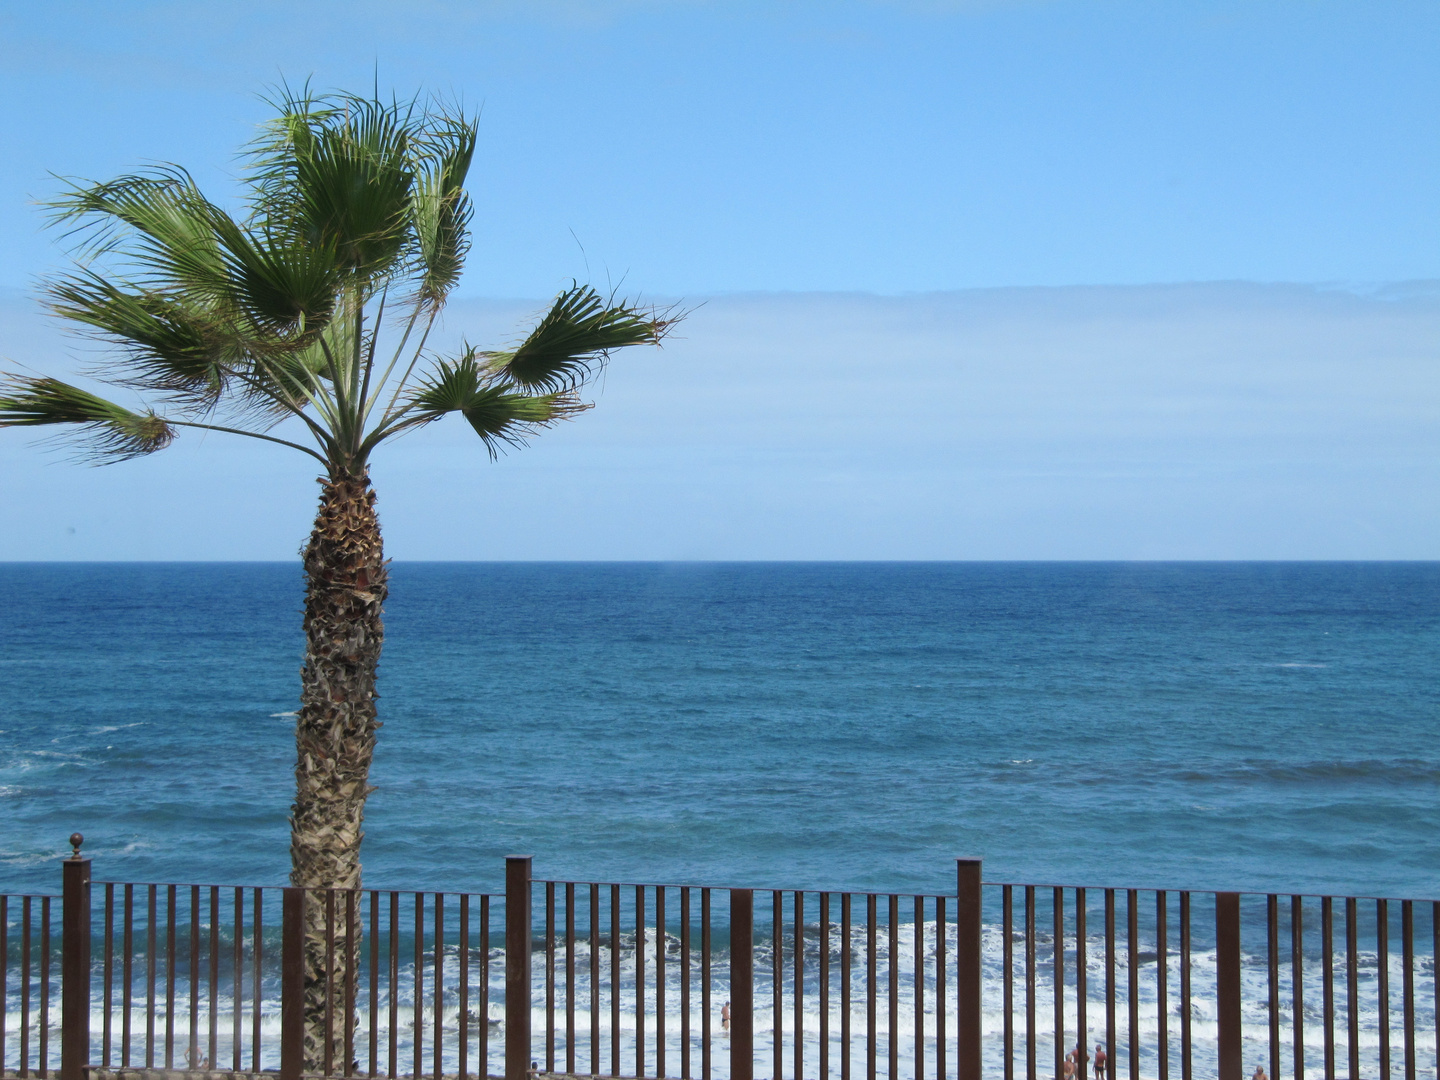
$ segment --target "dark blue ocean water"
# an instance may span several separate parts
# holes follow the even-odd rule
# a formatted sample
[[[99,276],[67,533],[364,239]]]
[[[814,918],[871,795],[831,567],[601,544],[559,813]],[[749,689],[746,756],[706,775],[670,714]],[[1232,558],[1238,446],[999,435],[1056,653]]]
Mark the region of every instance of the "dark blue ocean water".
[[[364,847],[367,885],[469,889],[498,885],[504,853],[529,852],[544,877],[936,890],[953,882],[953,855],[982,854],[989,880],[1440,895],[1440,564],[396,564],[382,671],[382,719]],[[280,884],[287,871],[293,711],[299,690],[301,570],[293,564],[0,565],[0,889],[56,887],[65,836],[80,829],[100,878]]]

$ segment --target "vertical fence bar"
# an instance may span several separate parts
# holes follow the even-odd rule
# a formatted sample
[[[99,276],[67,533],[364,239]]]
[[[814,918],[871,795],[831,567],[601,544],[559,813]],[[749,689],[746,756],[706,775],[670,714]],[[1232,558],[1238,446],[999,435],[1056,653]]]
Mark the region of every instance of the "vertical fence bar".
[[[731,889],[730,894],[731,923],[730,999],[731,1005],[730,1080],[754,1080],[753,1041],[754,1010],[753,1005],[753,891],[745,889]]]
[[[374,1076],[379,1072],[378,1051],[379,1009],[380,931],[381,907],[379,890],[371,890],[370,895],[370,906],[369,1021],[368,1028],[369,1075]]]
[[[1380,1061],[1380,1076],[1386,1080],[1391,1076],[1389,982],[1389,927],[1388,902],[1380,898],[1376,902],[1377,988],[1378,998],[1377,1009]]]
[[[232,1041],[232,1071],[240,1072],[242,1059],[243,989],[244,893],[242,888],[236,887],[234,891],[233,945],[233,977],[232,992],[233,998]]]
[[[982,1074],[982,932],[983,901],[981,879],[982,866],[980,858],[957,859],[957,974],[956,985],[958,1002],[957,1035],[959,1044],[957,1051],[957,1080],[981,1080]]]
[[[114,885],[108,882],[105,886],[105,914],[103,948],[103,983],[102,1066],[107,1069],[111,1066],[112,1046],[113,970],[113,939]],[[0,895],[0,1002],[6,1002],[5,969],[8,957],[5,938],[5,898]],[[0,1022],[0,1063],[4,1062],[4,1024]]]
[[[531,856],[507,856],[506,861],[505,1031],[505,1080],[526,1080],[530,1062],[531,1036]]]
[[[1056,1077],[1063,1077],[1066,1035],[1064,1008],[1064,971],[1065,967],[1064,912],[1064,889],[1055,887],[1052,891],[1052,954],[1053,984],[1052,988],[1054,1019],[1053,1028],[1054,1045],[1053,1050]]]
[[[1238,893],[1228,892],[1215,895],[1216,914],[1218,1080],[1243,1080],[1243,1034],[1242,1030],[1240,897]]]
[[[282,905],[281,988],[281,1049],[280,1080],[299,1080],[304,1070],[304,1036],[305,1032],[304,969],[306,889],[287,886],[283,891]]]
[[[20,973],[21,1005],[19,1072],[21,1077],[29,1077],[30,1054],[32,947],[32,899],[29,895],[22,897],[21,944],[21,969]]]
[[[261,1069],[262,991],[263,939],[263,889],[254,888],[252,905],[253,911],[252,947],[253,959],[252,982],[252,1070],[258,1073]]]
[[[460,1080],[467,1080],[469,1060],[469,986],[470,980],[469,963],[470,949],[469,894],[462,892],[459,896],[457,959],[458,963],[457,1030],[457,1074]],[[481,1070],[482,1078],[486,1071],[482,1063]],[[574,1073],[573,1064],[568,1071]]]
[[[207,1067],[219,1069],[218,1044],[218,1023],[219,1001],[218,996],[220,941],[220,891],[218,886],[212,886],[210,892],[210,916],[209,971],[208,986],[209,990]]]
[[[186,1054],[186,1066],[193,1069],[201,1067],[199,1060],[199,1028],[200,936],[200,887],[196,885],[191,887],[190,908],[190,927],[189,944],[190,948],[189,981],[190,1012],[189,1021],[189,1043]]]
[[[51,931],[51,897],[44,895],[41,899],[40,934],[38,962],[39,976],[39,1000],[37,1066],[37,1075],[43,1080],[49,1076],[50,987]]]
[[[575,1074],[576,1064],[575,1044],[576,1040],[576,967],[575,963],[576,941],[576,903],[574,883],[567,882],[565,888],[565,968],[566,1022],[566,1074],[571,1075]]]
[[[681,960],[680,983],[680,1001],[679,1005],[681,1021],[681,1080],[688,1080],[691,1076],[691,950],[692,933],[691,912],[691,890],[687,887],[682,887],[679,894],[680,904],[680,948]]]
[[[63,862],[62,886],[62,1001],[61,1080],[81,1080],[89,1066],[90,1038],[90,960],[92,931],[90,883],[91,860],[79,856],[81,836],[77,833],[71,839],[75,854]],[[0,965],[6,958],[0,953]],[[4,998],[0,998],[1,1012]]]
[[[1026,983],[1026,1080],[1037,1080],[1038,1063],[1037,1016],[1037,932],[1036,891],[1034,886],[1025,886],[1025,961]]]
[[[1326,1077],[1335,1077],[1335,1016],[1333,948],[1334,944],[1333,925],[1333,903],[1331,897],[1327,896],[1321,898],[1323,976],[1324,1060],[1324,1073]]]
[[[399,980],[400,912],[400,895],[398,891],[389,891],[388,976],[387,998],[389,1003],[387,1033],[387,1076],[398,1077]]]
[[[888,1028],[887,1032],[888,1074],[889,1080],[898,1080],[899,1023],[898,1010],[899,972],[899,946],[898,942],[899,896],[890,893],[887,913],[888,921],[887,963],[888,985]],[[802,1080],[797,1076],[794,1080]]]
[[[803,1079],[804,981],[804,946],[803,942],[804,924],[804,893],[797,890],[794,894],[793,920],[794,924],[793,990],[794,1008],[794,1077],[798,1080]]]
[[[852,1020],[851,1009],[853,962],[852,923],[852,895],[847,892],[841,894],[841,976],[840,985],[841,999],[840,1003],[841,1035],[841,1080],[851,1080],[852,1052]]]
[[[1085,1077],[1089,1041],[1087,1002],[1086,918],[1087,889],[1080,887],[1075,889],[1076,990],[1077,1012],[1077,1035],[1076,1060],[1077,1080],[1089,1080]]]
[[[1416,1080],[1415,1039],[1414,959],[1413,902],[1405,899],[1402,903],[1403,992],[1403,1002],[1405,1069],[1406,1080]]]
[[[9,911],[8,896],[0,893],[0,1003],[4,1003],[4,1008],[0,1010],[0,1069],[6,1060],[6,1014],[8,1014],[8,965],[9,952],[8,917]],[[107,903],[114,895],[107,892]],[[105,1066],[109,1066],[108,1055]]]
[[[1267,896],[1268,1013],[1270,1077],[1280,1080],[1280,1047],[1279,1032],[1280,1024],[1279,1001],[1279,960],[1278,897],[1272,894]]]
[[[147,890],[148,912],[146,951],[146,1068],[154,1068],[155,1026],[155,997],[157,970],[158,885],[151,884]]]
[[[1192,1025],[1191,994],[1191,951],[1190,892],[1182,891],[1179,896],[1180,906],[1180,940],[1181,1014],[1182,1080],[1192,1080]]]
[[[1013,912],[1012,907],[1013,895],[1012,886],[1007,884],[1002,887],[1002,956],[1003,974],[1002,989],[1003,1027],[1003,1080],[1013,1080],[1014,1029],[1013,1018],[1014,991],[1013,982]],[[937,992],[937,1017],[944,1014],[944,997]]]
[[[876,998],[877,984],[877,900],[875,894],[866,894],[867,942],[866,996],[867,1018],[867,1070],[866,1074],[867,1080],[876,1080],[877,1067],[876,1063],[878,1050]]]
[[[1304,1080],[1305,1043],[1304,1039],[1303,946],[1303,896],[1292,894],[1291,903],[1292,1027],[1293,1049],[1292,1069],[1295,1080]]]
[[[1104,1080],[1113,1080],[1116,1071],[1115,1054],[1117,1027],[1115,973],[1116,904],[1115,889],[1106,889],[1104,894],[1106,1007],[1105,1042],[1106,1066],[1103,1074]]]
[[[922,896],[915,896],[914,939],[914,1003],[913,1008],[915,1033],[914,1038],[914,1073],[916,1080],[923,1078],[925,1061],[924,1044],[924,901]]]
[[[1168,1080],[1169,1067],[1168,1020],[1168,931],[1167,894],[1163,889],[1156,892],[1157,1014],[1157,1073],[1160,1080]],[[1278,1073],[1272,1075],[1278,1080]]]
[[[478,1021],[477,1072],[482,1080],[490,1075],[489,1056],[490,948],[490,895],[480,897],[480,929],[479,952],[480,967],[478,981],[479,998],[477,1004]]]
[[[342,1046],[343,1053],[342,1074],[347,1077],[353,1076],[358,1070],[355,1041],[356,1031],[357,983],[360,954],[358,942],[360,921],[359,907],[361,895],[357,889],[348,889],[344,892],[345,900],[345,965],[344,1006]]]
[[[126,884],[124,888],[123,909],[121,975],[122,981],[121,1056],[121,1068],[129,1068],[131,1061],[133,987],[133,884]]]
[[[1358,925],[1357,902],[1355,898],[1345,898],[1347,949],[1347,1020],[1349,1076],[1354,1080],[1359,1079],[1358,956]]]
[[[324,1077],[334,1076],[334,996],[333,992],[335,973],[335,889],[324,889],[324,1033],[322,1058]],[[415,1077],[421,1076],[418,1056]],[[417,1016],[420,1011],[420,1003],[417,999]]]
[[[667,1029],[665,1011],[666,990],[665,981],[665,886],[656,886],[655,891],[655,978],[656,1022],[655,1029],[656,1061],[655,1072],[657,1077],[664,1077],[666,1073],[666,1035]]]
[[[412,1076],[417,1080],[423,1075],[424,1031],[423,1026],[424,976],[423,954],[424,946],[424,919],[425,905],[423,892],[415,892],[414,900],[413,1004],[412,1028]],[[530,955],[528,934],[526,944],[526,956]]]
[[[817,1073],[820,1080],[826,1080],[829,1075],[830,990],[830,948],[831,944],[830,893],[822,891],[819,895],[819,920],[820,946],[818,955],[819,969],[818,975],[819,989],[819,1040]],[[943,1007],[938,1012],[943,1016]]]
[[[1128,993],[1127,997],[1128,1015],[1128,1043],[1130,1080],[1139,1080],[1139,1053],[1140,1049],[1139,1026],[1138,959],[1138,891],[1130,888],[1127,892],[1127,955]]]
[[[1436,1054],[1436,1070],[1437,1080],[1440,1080],[1440,901],[1432,902],[1432,1002],[1434,1015]]]
[[[49,1074],[50,992],[51,924],[51,896],[42,896],[41,901],[40,945],[38,961],[40,984],[38,1027],[37,1075],[44,1080]]]
[[[555,1013],[555,984],[556,980],[555,947],[555,883],[549,880],[545,884],[545,925],[544,938],[545,960],[545,1010],[546,1022],[545,1045],[545,1070],[549,1073],[554,1073],[556,1032]]]
[[[712,1061],[711,1056],[711,1026],[712,1004],[711,965],[712,935],[711,922],[711,893],[709,888],[701,888],[701,1000],[702,1022],[701,1030],[702,1046],[702,1080],[711,1080]]]
[[[635,962],[635,1019],[636,1035],[635,1044],[636,1077],[644,1077],[645,1014],[645,886],[635,886],[635,923],[636,931],[634,952]]]
[[[936,942],[935,974],[936,980],[936,1057],[935,1074],[936,1080],[947,1080],[946,1052],[948,1039],[946,1019],[948,1011],[946,988],[946,939],[947,931],[946,898],[942,895],[935,898]]]
[[[773,1074],[774,1080],[781,1080],[783,1067],[783,1023],[782,1000],[783,969],[783,893],[779,890],[772,890],[772,897],[772,1042]]]
[[[444,944],[444,893],[437,891],[434,895],[434,911],[433,915],[434,931],[433,990],[433,1044],[432,1053],[434,1080],[441,1080],[443,1073],[442,1065],[443,1049],[443,995],[444,991],[443,968]]]
[[[620,991],[620,943],[621,921],[621,898],[620,885],[611,885],[611,963],[610,982],[612,1075],[619,1076],[621,1072],[620,1055],[620,1012],[621,1008]]]
[[[176,942],[177,886],[173,884],[167,887],[166,949],[165,1048],[165,1068],[173,1068],[176,983],[176,965],[177,957]]]
[[[601,1005],[599,992],[600,980],[600,905],[598,884],[592,883],[589,890],[590,954],[589,987],[590,1039],[590,1069],[592,1076],[600,1073],[600,1009]]]

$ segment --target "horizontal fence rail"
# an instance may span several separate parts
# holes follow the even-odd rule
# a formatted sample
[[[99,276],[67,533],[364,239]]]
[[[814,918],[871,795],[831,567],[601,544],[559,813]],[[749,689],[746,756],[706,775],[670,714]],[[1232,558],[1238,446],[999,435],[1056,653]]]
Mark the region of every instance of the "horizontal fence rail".
[[[1208,1080],[1329,1078],[1438,1078],[1436,982],[1440,903],[1426,901],[981,883],[978,860],[958,860],[954,892],[918,894],[759,889],[534,879],[529,858],[509,859],[504,894],[90,882],[88,859],[65,859],[62,896],[0,895],[0,952],[4,957],[0,1058],[8,1075],[74,1078],[155,1071],[382,1077],[675,1077],[684,1080],[980,1080]],[[310,934],[309,994],[305,982],[306,928]],[[306,1063],[306,998],[313,1045]]]

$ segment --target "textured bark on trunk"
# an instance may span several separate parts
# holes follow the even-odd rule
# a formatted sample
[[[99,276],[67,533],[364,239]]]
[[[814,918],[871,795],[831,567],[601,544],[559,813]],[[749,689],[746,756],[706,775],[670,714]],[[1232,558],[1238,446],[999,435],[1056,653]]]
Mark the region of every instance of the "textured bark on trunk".
[[[304,621],[306,652],[296,730],[296,795],[292,810],[292,884],[310,889],[359,889],[363,813],[376,734],[376,675],[383,640],[382,607],[388,589],[381,536],[368,476],[332,476],[323,480],[319,511],[303,558],[307,587]],[[306,1072],[321,1073],[325,1066],[327,957],[324,892],[307,897],[305,954]],[[348,948],[342,895],[337,895],[329,1000],[333,1026],[330,1034],[332,1073],[343,1074],[345,1034],[355,1023],[345,999]]]

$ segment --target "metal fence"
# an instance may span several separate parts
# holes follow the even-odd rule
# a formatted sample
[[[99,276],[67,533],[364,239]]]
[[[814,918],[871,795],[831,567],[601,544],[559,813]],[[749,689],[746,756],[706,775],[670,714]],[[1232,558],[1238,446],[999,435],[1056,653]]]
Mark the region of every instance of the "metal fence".
[[[538,1074],[704,1080],[879,1080],[1066,1077],[1068,1056],[1080,1080],[1238,1080],[1260,1066],[1270,1078],[1439,1076],[1435,987],[1440,903],[1421,901],[980,883],[980,862],[959,859],[954,893],[917,895],[535,880],[528,857],[508,859],[503,895],[94,882],[79,855],[64,862],[63,896],[0,896],[0,951],[4,956],[0,1060],[9,1074],[78,1080],[87,1070],[276,1073],[287,1080],[304,1075],[305,917],[324,928],[325,1060],[317,1076],[530,1078]]]

